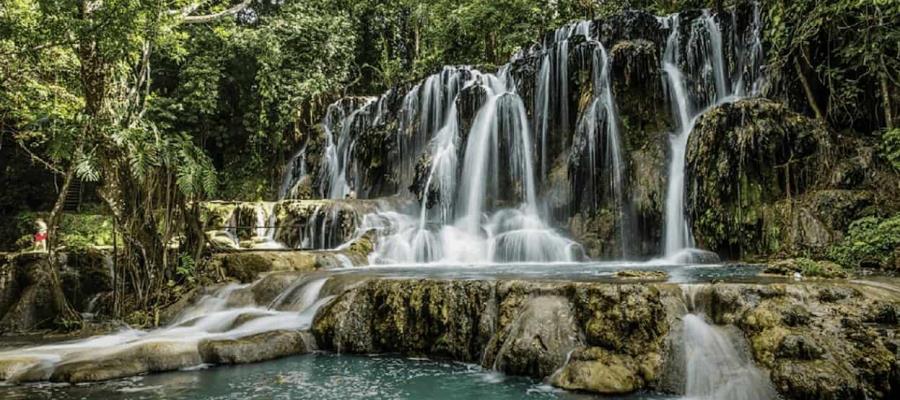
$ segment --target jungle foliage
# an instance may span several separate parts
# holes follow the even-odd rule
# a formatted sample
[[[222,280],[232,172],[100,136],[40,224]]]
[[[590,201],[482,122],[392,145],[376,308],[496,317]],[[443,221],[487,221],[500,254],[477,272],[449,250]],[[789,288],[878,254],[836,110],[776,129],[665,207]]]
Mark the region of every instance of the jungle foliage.
[[[852,223],[843,242],[831,249],[829,256],[846,267],[881,268],[895,271],[900,269],[900,213],[887,218],[865,217]]]

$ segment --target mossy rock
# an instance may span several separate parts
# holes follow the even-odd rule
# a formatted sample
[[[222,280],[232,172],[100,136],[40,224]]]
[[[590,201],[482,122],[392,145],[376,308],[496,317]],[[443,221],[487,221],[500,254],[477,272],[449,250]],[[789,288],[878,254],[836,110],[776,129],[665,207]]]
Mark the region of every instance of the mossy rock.
[[[706,112],[699,119],[690,135],[686,158],[686,207],[689,213],[695,238],[700,246],[734,258],[750,255],[766,255],[780,247],[779,242],[788,242],[796,227],[777,223],[783,217],[776,206],[779,201],[799,196],[826,180],[832,145],[831,135],[822,124],[789,110],[783,105],[766,99],[749,99],[721,105]]]
[[[777,261],[770,264],[765,268],[763,272],[769,274],[788,276],[794,276],[795,273],[799,273],[802,277],[811,278],[848,278],[848,273],[841,266],[833,262],[821,260],[817,261],[806,258],[796,258]]]
[[[585,391],[609,395],[616,394],[626,394],[647,387],[649,383],[655,380],[662,363],[662,358],[659,354],[650,352],[638,357],[634,357],[613,353],[599,347],[591,347],[577,350],[572,353],[569,362],[557,373],[551,377],[551,381],[555,386],[569,390]]]

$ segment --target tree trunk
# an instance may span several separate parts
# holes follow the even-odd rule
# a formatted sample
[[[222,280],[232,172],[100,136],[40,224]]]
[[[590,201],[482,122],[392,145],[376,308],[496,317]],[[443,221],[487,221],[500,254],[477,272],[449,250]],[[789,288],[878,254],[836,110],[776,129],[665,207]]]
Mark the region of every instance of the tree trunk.
[[[885,74],[880,74],[880,80],[881,92],[884,112],[885,124],[888,130],[892,130],[894,128],[890,94],[889,86],[887,78]]]
[[[825,115],[817,102],[813,91],[801,65],[799,58],[794,57],[794,67],[803,87],[808,103],[813,110],[817,119],[823,122],[826,122]]]
[[[52,295],[55,307],[60,312],[58,317],[64,320],[77,322],[81,320],[80,314],[75,311],[66,298],[62,288],[61,281],[57,272],[58,268],[56,250],[59,242],[58,237],[58,227],[60,222],[63,209],[68,192],[75,175],[75,164],[73,163],[66,171],[64,176],[63,183],[53,208],[48,218],[47,225],[47,236],[46,241],[48,254],[47,257],[47,269],[50,280]]]

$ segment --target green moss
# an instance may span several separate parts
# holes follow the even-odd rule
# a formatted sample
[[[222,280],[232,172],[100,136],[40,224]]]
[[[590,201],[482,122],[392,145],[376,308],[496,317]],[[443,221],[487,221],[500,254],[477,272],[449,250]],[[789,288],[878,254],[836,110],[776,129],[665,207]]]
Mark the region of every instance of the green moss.
[[[700,245],[728,257],[741,258],[771,254],[791,245],[797,229],[785,229],[795,215],[789,207],[784,213],[782,202],[790,202],[802,196],[826,176],[822,173],[831,144],[827,130],[815,121],[791,112],[783,104],[761,99],[749,99],[719,106],[708,111],[698,121],[690,137],[687,152],[687,208],[691,216],[694,235]]]
[[[884,133],[882,137],[882,146],[881,151],[882,155],[892,166],[897,172],[900,172],[900,128],[895,128]]]
[[[839,265],[829,261],[823,260],[818,261],[802,257],[778,261],[771,264],[765,269],[765,273],[789,276],[798,273],[807,278],[843,278],[847,277],[847,272]]]

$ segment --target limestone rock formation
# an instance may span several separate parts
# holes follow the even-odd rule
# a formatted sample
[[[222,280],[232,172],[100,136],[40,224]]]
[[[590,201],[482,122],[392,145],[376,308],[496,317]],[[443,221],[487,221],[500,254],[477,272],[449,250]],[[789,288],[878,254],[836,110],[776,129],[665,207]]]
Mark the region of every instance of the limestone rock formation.
[[[235,339],[207,339],[200,342],[198,348],[204,362],[220,364],[239,364],[263,361],[306,352],[308,347],[302,333],[298,331],[271,331]]]
[[[775,388],[786,398],[891,398],[897,393],[900,373],[895,337],[900,331],[900,303],[892,289],[866,283],[696,284],[684,289],[668,283],[631,284],[509,281],[401,280],[365,280],[349,285],[331,304],[322,308],[311,329],[322,348],[351,353],[394,352],[476,362],[499,371],[542,378],[561,388],[617,395],[645,389],[672,389],[666,381],[682,365],[666,360],[677,359],[679,331],[670,329],[687,309],[703,310],[716,324],[735,326],[748,339],[751,355],[758,365],[769,371]]]

